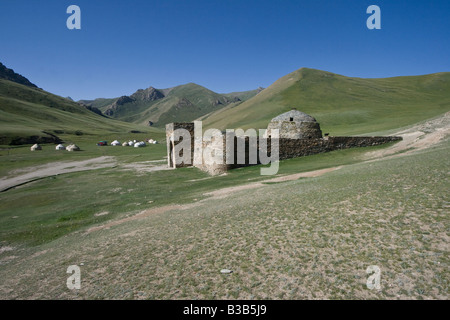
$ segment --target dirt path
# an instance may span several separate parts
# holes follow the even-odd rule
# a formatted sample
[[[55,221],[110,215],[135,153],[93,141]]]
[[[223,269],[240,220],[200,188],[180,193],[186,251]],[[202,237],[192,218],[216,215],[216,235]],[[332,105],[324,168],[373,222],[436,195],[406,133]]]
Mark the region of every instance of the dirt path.
[[[106,168],[116,166],[117,164],[114,157],[106,156],[81,161],[59,162],[48,163],[44,165],[17,170],[13,173],[21,173],[18,175],[13,177],[0,179],[0,192],[2,192],[12,188],[18,186],[40,179],[47,177],[66,173],[89,170],[93,170],[101,168]]]
[[[111,221],[103,225],[93,227],[87,230],[87,233],[98,231],[104,229],[108,229],[114,226],[119,225],[126,222],[140,219],[144,218],[150,215],[163,213],[172,210],[185,210],[199,205],[199,203],[189,203],[191,204],[179,205],[170,205],[159,207],[149,209],[141,212],[135,215],[120,219]]]
[[[297,180],[300,178],[302,178],[317,177],[332,171],[338,170],[342,168],[342,166],[337,166],[339,167],[334,167],[317,170],[306,172],[277,177],[272,179],[262,181],[265,182],[281,182],[288,181]]]
[[[167,164],[167,161],[163,159],[164,160],[157,160],[138,162],[124,164],[120,165],[123,170],[135,170],[138,174],[157,171],[168,170],[173,170],[173,168],[169,168]],[[155,164],[160,164],[158,165]]]
[[[6,191],[12,188],[34,181],[47,177],[66,173],[104,168],[114,167],[118,165],[115,157],[109,156],[104,156],[96,158],[81,161],[61,162],[54,162],[39,166],[18,169],[11,172],[13,176],[0,179],[0,192]],[[132,163],[124,164],[120,165],[120,169],[125,170],[135,170],[138,174],[156,171],[167,170],[173,170],[172,168],[168,168],[167,165],[154,165],[157,163],[165,162],[164,158],[163,160],[156,160]]]
[[[209,196],[213,198],[224,198],[233,193],[244,190],[257,188],[266,186],[268,185],[264,183],[272,183],[290,181],[296,180],[300,178],[313,177],[317,177],[329,172],[337,170],[343,166],[338,166],[340,167],[335,167],[294,174],[287,175],[252,183],[233,187],[229,187],[216,190],[203,194]]]
[[[364,160],[376,160],[390,156],[396,157],[408,154],[420,150],[428,148],[436,144],[442,140],[450,136],[450,112],[447,112],[442,116],[419,124],[405,130],[400,131],[394,134],[396,136],[401,136],[403,140],[386,149],[376,151],[368,152],[364,155]]]
[[[203,194],[209,197],[194,203],[182,204],[175,204],[158,207],[145,210],[135,215],[112,221],[100,226],[93,227],[87,230],[87,233],[89,233],[105,229],[108,229],[113,226],[119,225],[126,222],[144,218],[150,215],[163,213],[172,210],[184,210],[199,206],[208,201],[215,199],[222,199],[232,194],[243,190],[259,188],[267,186],[266,182],[280,182],[296,180],[302,177],[317,177],[329,172],[337,170],[341,168],[341,167],[336,167],[288,175],[275,178],[238,186],[219,189],[211,192],[205,193]]]

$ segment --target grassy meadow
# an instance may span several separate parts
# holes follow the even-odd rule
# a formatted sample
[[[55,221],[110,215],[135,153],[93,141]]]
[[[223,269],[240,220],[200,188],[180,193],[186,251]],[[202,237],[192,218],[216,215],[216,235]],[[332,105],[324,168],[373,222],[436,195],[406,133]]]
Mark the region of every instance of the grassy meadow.
[[[30,171],[84,160],[103,159],[109,167],[42,177],[0,193],[0,299],[448,299],[449,231],[448,167],[449,163],[448,117],[440,117],[439,128],[430,125],[414,126],[413,138],[419,129],[430,136],[417,136],[416,142],[430,143],[430,148],[406,149],[392,156],[367,161],[367,153],[386,149],[396,144],[337,151],[281,161],[277,178],[322,169],[335,168],[320,176],[270,181],[271,177],[260,175],[261,166],[240,168],[214,178],[195,168],[167,169],[165,131],[102,117],[69,100],[35,89],[0,80],[0,179],[12,179]],[[265,128],[271,118],[294,107],[317,118],[323,131],[335,135],[370,134],[386,135],[447,112],[449,104],[448,73],[423,76],[382,79],[356,79],[310,69],[302,69],[281,79],[246,102],[230,104],[218,111],[204,115],[204,128]],[[54,144],[43,144],[43,151],[30,152],[30,145],[14,146],[9,143],[16,136],[42,135],[46,132],[57,134],[66,144],[75,143],[82,149],[78,152],[56,151]],[[152,138],[161,143],[143,148],[95,146],[101,140],[113,141],[144,140]],[[66,287],[67,269],[71,264],[81,266],[81,289],[72,291]],[[366,268],[372,264],[381,268],[381,290],[368,290]],[[220,274],[223,268],[232,270],[232,274]]]
[[[236,186],[269,178],[260,174],[260,166],[249,167],[230,171],[226,176],[212,177],[201,171],[193,168],[183,168],[175,170],[148,172],[133,169],[133,164],[156,165],[166,165],[166,148],[164,144],[151,145],[144,148],[118,147],[93,147],[85,148],[83,152],[55,151],[52,145],[44,145],[43,150],[39,152],[30,152],[28,148],[23,147],[0,152],[0,172],[5,172],[17,165],[15,175],[20,174],[20,170],[30,166],[55,161],[70,161],[83,160],[98,156],[113,156],[118,163],[112,168],[99,169],[92,171],[78,172],[49,177],[0,193],[0,235],[6,244],[40,244],[80,228],[154,207],[172,204],[182,204],[194,202],[206,198],[203,194],[220,188]],[[285,160],[281,162],[278,174],[282,175],[315,170],[358,162],[361,154],[368,150],[378,150],[381,146],[368,148],[343,150],[301,158]],[[110,213],[99,218],[94,215],[103,212]],[[14,218],[20,210],[20,219]],[[4,155],[10,151],[9,157]],[[14,176],[14,172],[6,177]]]
[[[1,211],[0,296],[5,298],[108,299],[435,299],[447,299],[449,279],[448,272],[448,167],[442,165],[450,146],[448,140],[430,149],[403,156],[368,162],[360,162],[361,156],[374,148],[353,149],[282,161],[280,165],[280,175],[343,165],[340,169],[318,177],[268,184],[230,194],[225,198],[207,198],[204,193],[213,190],[262,180],[257,166],[234,170],[227,175],[212,178],[193,168],[151,172],[137,172],[120,166],[88,172],[81,172],[47,178],[0,194]],[[71,292],[66,286],[66,267],[73,264],[82,266],[82,289]],[[377,264],[381,269],[381,291],[366,289],[366,267]],[[169,204],[181,205],[161,212],[151,210]],[[223,267],[234,271],[228,275],[219,274]],[[111,219],[119,223],[103,228]]]
[[[48,136],[52,134],[57,136],[64,140],[82,141],[87,140],[91,141],[98,138],[121,135],[135,131],[151,134],[158,134],[162,135],[161,130],[114,120],[96,114],[67,99],[52,94],[39,89],[27,87],[13,82],[0,79],[0,147],[9,146],[13,138],[35,136]]]

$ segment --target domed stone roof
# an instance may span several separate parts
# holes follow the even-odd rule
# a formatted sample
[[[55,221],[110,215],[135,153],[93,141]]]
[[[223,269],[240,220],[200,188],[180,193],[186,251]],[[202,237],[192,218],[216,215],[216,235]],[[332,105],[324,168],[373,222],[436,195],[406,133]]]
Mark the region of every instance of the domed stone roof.
[[[311,116],[303,112],[296,110],[291,110],[280,115],[272,119],[268,126],[268,127],[264,136],[267,137],[272,137],[274,129],[278,130],[278,134],[279,138],[294,139],[313,139],[322,138],[322,134],[319,123]]]
[[[303,112],[296,110],[292,110],[290,111],[289,111],[279,115],[271,120],[271,122],[278,121],[285,121],[304,122],[316,122],[316,119],[309,115]]]

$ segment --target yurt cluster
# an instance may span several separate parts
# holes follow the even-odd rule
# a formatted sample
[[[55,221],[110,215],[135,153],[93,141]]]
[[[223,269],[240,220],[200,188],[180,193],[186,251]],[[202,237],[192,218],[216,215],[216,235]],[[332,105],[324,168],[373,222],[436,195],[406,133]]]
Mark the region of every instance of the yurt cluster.
[[[59,144],[54,148],[57,150],[66,150],[71,152],[76,151],[80,151],[80,149],[77,145],[73,144],[67,145],[69,146],[64,146],[63,144]],[[42,149],[41,145],[37,144],[35,144],[31,147],[31,151],[42,150]]]
[[[147,145],[146,142],[149,144],[155,144],[159,143],[157,141],[152,139],[149,139],[145,141],[140,141],[134,140],[126,141],[122,143],[120,141],[116,140],[115,139],[112,143],[111,141],[111,146],[131,146],[137,148],[145,147]],[[57,150],[78,151],[80,151],[80,149],[77,145],[73,144],[67,145],[69,146],[64,146],[63,144],[59,144],[54,148]],[[42,146],[38,144],[34,144],[31,148],[31,151],[42,150]],[[101,141],[96,145],[99,146],[106,146],[108,145],[107,141]]]
[[[138,148],[143,147],[147,146],[145,141],[140,141],[134,140],[126,141],[122,143],[120,141],[116,140],[115,139],[112,143],[111,141],[111,146],[125,146],[123,147],[130,146]],[[150,139],[146,141],[148,142],[146,143],[153,144],[157,144],[158,142],[156,140]]]

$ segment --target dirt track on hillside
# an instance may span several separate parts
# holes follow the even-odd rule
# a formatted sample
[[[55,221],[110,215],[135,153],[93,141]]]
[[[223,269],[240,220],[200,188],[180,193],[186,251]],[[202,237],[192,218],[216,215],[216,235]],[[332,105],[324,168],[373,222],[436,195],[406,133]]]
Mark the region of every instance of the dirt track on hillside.
[[[43,165],[18,170],[13,173],[19,173],[19,175],[8,178],[4,178],[0,179],[0,192],[43,178],[62,174],[66,173],[112,167],[116,166],[117,164],[114,157],[103,156],[97,158],[80,161],[60,162],[54,162]]]
[[[396,157],[405,155],[420,150],[428,148],[436,144],[442,140],[450,136],[450,112],[447,112],[442,116],[422,123],[401,131],[394,133],[395,136],[400,136],[404,139],[396,143],[392,146],[388,148],[376,151],[367,152],[364,156],[364,160],[381,159],[390,156],[394,156]]]
[[[12,188],[20,186],[25,184],[31,182],[48,177],[67,173],[105,168],[116,167],[118,164],[114,156],[103,156],[101,157],[81,161],[59,162],[54,162],[39,166],[25,168],[16,170],[11,172],[12,177],[5,177],[0,179],[0,192],[6,191]],[[139,174],[156,171],[166,170],[170,170],[173,168],[168,168],[167,165],[155,165],[154,163],[164,162],[166,160],[158,160],[154,161],[149,161],[124,164],[120,165],[120,168],[124,170],[134,170]]]
[[[266,186],[268,185],[265,183],[273,183],[290,181],[297,180],[300,178],[317,177],[329,172],[337,170],[342,167],[333,167],[324,169],[287,175],[261,181],[239,186],[223,188],[206,193],[203,195],[209,196],[215,198],[224,198],[233,193],[249,189],[253,189]]]
[[[144,218],[150,215],[163,213],[172,210],[185,210],[199,205],[199,203],[189,203],[191,204],[179,205],[170,205],[159,207],[148,209],[141,212],[135,215],[130,216],[118,220],[114,220],[107,223],[99,226],[93,227],[87,230],[87,233],[98,231],[104,229],[108,229],[114,226],[119,225],[126,222]]]
[[[203,194],[208,197],[197,202],[185,204],[175,204],[158,207],[145,210],[135,215],[112,221],[100,226],[93,227],[87,230],[87,233],[98,231],[104,229],[108,229],[113,226],[119,225],[126,222],[144,218],[150,215],[163,213],[172,210],[186,210],[201,205],[205,202],[215,199],[221,199],[240,191],[268,186],[266,183],[273,183],[297,180],[298,179],[304,177],[317,177],[329,172],[340,169],[342,167],[335,167],[288,175],[243,185],[235,186],[220,189]]]

